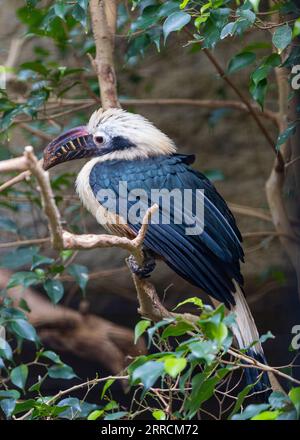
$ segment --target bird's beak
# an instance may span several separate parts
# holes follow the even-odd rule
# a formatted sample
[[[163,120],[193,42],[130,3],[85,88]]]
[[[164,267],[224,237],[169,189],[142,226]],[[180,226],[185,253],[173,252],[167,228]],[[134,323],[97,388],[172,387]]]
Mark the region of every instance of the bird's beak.
[[[44,151],[44,157],[43,168],[46,170],[58,164],[68,161],[81,158],[92,157],[95,153],[97,149],[92,136],[87,131],[86,126],[79,126],[67,131],[50,142]]]

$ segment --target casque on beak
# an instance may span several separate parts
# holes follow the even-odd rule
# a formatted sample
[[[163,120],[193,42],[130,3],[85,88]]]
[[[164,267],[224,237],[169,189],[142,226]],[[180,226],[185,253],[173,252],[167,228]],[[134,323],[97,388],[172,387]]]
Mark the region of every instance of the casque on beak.
[[[44,151],[44,157],[43,168],[46,170],[56,165],[68,161],[87,157],[91,157],[97,152],[97,148],[93,140],[93,136],[88,133],[85,126],[79,126],[67,131],[50,142]]]

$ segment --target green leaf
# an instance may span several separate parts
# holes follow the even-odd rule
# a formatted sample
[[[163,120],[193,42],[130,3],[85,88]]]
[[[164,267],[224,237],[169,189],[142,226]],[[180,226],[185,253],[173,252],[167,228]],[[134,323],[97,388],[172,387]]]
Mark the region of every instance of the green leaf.
[[[45,380],[46,380],[47,376],[46,374],[44,377],[39,377],[38,381],[36,382],[32,385],[31,386],[28,390],[30,392],[35,392],[39,393],[42,385]]]
[[[186,334],[188,331],[193,330],[193,326],[190,324],[184,321],[180,321],[178,322],[170,325],[164,330],[162,334],[162,338],[165,339],[171,336],[180,336]]]
[[[180,4],[180,9],[184,9],[186,7],[190,0],[183,0]]]
[[[254,386],[256,384],[249,384],[238,394],[237,399],[234,406],[232,411],[229,416],[228,419],[231,419],[240,409],[245,399]]]
[[[83,401],[81,401],[77,398],[70,397],[63,399],[56,405],[64,410],[59,414],[59,418],[67,419],[72,420],[80,418],[87,418],[90,413],[98,408],[97,404],[93,404]]]
[[[117,409],[119,408],[119,406],[117,402],[113,400],[110,400],[105,406],[104,408],[106,412],[107,411]]]
[[[183,27],[189,23],[191,19],[190,15],[182,11],[178,11],[180,12],[173,12],[165,21],[163,25],[164,42],[165,40],[165,43],[170,33],[172,32],[181,30]]]
[[[273,34],[272,41],[275,47],[281,52],[291,43],[292,39],[292,30],[288,24],[284,25],[276,28],[275,32]]]
[[[138,30],[145,30],[156,24],[159,18],[157,13],[159,6],[157,5],[149,5],[144,8],[142,13],[131,25],[131,32],[135,32]]]
[[[166,415],[164,411],[160,410],[154,410],[152,413],[153,418],[157,420],[166,420]]]
[[[6,340],[1,337],[0,338],[0,357],[5,358],[3,359],[11,360],[12,358],[12,350],[9,344]]]
[[[233,36],[235,31],[235,23],[233,22],[228,22],[223,28],[221,32],[220,37],[221,40],[225,39],[228,35]]]
[[[10,323],[10,327],[12,331],[20,337],[34,342],[38,342],[38,337],[34,328],[28,321],[21,319],[16,319]]]
[[[269,402],[273,409],[282,409],[285,407],[290,403],[288,398],[285,393],[278,391],[274,391],[269,397]]]
[[[220,344],[227,338],[228,334],[228,330],[226,325],[222,322],[217,326],[215,333],[215,338]]]
[[[0,406],[2,410],[7,418],[11,418],[10,417],[14,410],[16,405],[16,400],[14,399],[4,399],[0,401]]]
[[[11,382],[19,388],[23,390],[25,389],[26,382],[28,375],[28,369],[27,365],[22,364],[17,367],[13,369],[10,375]]]
[[[31,310],[27,302],[24,298],[21,298],[18,305],[19,305],[20,308],[29,313],[31,312]]]
[[[15,408],[13,412],[14,412],[14,415],[18,415],[17,414],[26,412],[33,408],[34,408],[36,403],[34,399],[30,399],[20,402],[17,403]]]
[[[251,4],[253,8],[253,9],[256,13],[260,10],[259,9],[260,0],[249,0],[249,1]]]
[[[83,292],[85,292],[85,289],[88,282],[89,277],[88,274],[88,268],[82,265],[74,264],[70,266],[69,267],[67,271],[73,277]]]
[[[293,29],[293,38],[295,38],[300,35],[300,18],[299,18],[295,21]]]
[[[150,347],[152,340],[153,336],[157,331],[158,329],[171,323],[175,321],[175,318],[168,318],[166,319],[162,319],[164,320],[160,321],[150,328],[147,331],[149,339],[149,343],[148,346]]]
[[[281,412],[277,410],[275,411],[264,411],[257,415],[251,418],[251,420],[276,420],[276,419],[280,413]]]
[[[294,405],[295,406],[298,418],[300,417],[300,387],[296,387],[298,388],[293,388],[289,393],[289,397],[292,402]]]
[[[86,2],[78,1],[78,4],[75,4],[75,6],[72,10],[72,17],[77,21],[86,29],[87,29],[87,13],[84,7],[82,7],[82,4]]]
[[[60,252],[60,256],[63,262],[65,262],[67,260],[73,255],[74,251],[72,250],[64,250]],[[51,182],[53,187],[53,180]]]
[[[104,387],[103,387],[101,395],[101,399],[103,399],[105,394],[106,394],[106,392],[115,381],[115,379],[108,379],[105,383]]]
[[[25,272],[17,272],[12,275],[7,285],[8,290],[9,289],[17,286],[22,285],[26,288],[32,286],[30,285],[38,284],[40,280],[38,275],[35,273],[31,272],[27,272],[23,271]]]
[[[201,327],[205,333],[206,336],[210,339],[216,341],[220,344],[225,340],[228,335],[228,330],[226,325],[222,322],[223,317],[222,313],[224,312],[221,309],[220,311],[209,318],[204,320],[201,320],[200,323]]]
[[[37,61],[33,61],[31,62],[27,62],[20,65],[20,69],[23,70],[28,70],[39,73],[40,74],[44,76],[47,76],[48,72],[48,69],[41,63]]]
[[[53,303],[56,304],[61,300],[64,294],[64,289],[63,285],[59,280],[53,279],[49,279],[44,283],[44,287],[47,293],[47,294]]]
[[[217,43],[220,39],[220,30],[217,25],[215,21],[210,18],[208,18],[204,26],[202,31],[204,39],[203,47],[208,48],[214,48]]]
[[[110,413],[112,414],[107,414],[104,418],[104,420],[117,420],[121,419],[127,415],[129,413],[125,411],[118,411],[120,412]]]
[[[2,257],[0,261],[0,265],[1,267],[5,267],[9,269],[16,269],[32,262],[32,257],[38,253],[38,248],[36,247],[28,247],[26,248],[19,248],[7,253]]]
[[[279,147],[284,144],[289,138],[295,134],[298,123],[296,122],[294,122],[288,125],[288,126],[278,137],[276,145],[276,149],[277,151],[281,148]]]
[[[134,383],[138,381],[143,383],[144,387],[148,390],[164,372],[164,362],[148,361],[143,364],[135,369],[132,374],[132,380]]]
[[[56,365],[49,368],[48,371],[49,377],[53,378],[54,379],[65,379],[70,380],[68,379],[76,378],[77,376],[74,372],[72,368],[70,366],[63,364],[61,365]]]
[[[266,94],[267,90],[267,81],[268,80],[264,79],[262,80],[256,84],[253,81],[250,85],[250,92],[254,100],[258,102],[261,108],[263,108]]]
[[[251,9],[246,9],[240,8],[238,11],[238,15],[246,20],[251,24],[255,23],[256,15]]]
[[[185,405],[186,410],[188,410],[188,417],[191,419],[200,408],[203,403],[213,396],[216,385],[227,375],[230,370],[226,368],[222,368],[216,372],[215,376],[208,378],[205,373],[199,373],[193,377],[192,382],[192,391],[190,395],[187,399]]]
[[[169,374],[171,377],[175,378],[183,371],[187,364],[187,362],[185,358],[167,358],[164,362],[164,366],[165,372]]]
[[[157,12],[157,16],[160,18],[165,17],[171,16],[169,15],[175,11],[178,11],[178,1],[176,0],[169,0],[169,1],[162,3],[162,5],[160,7]]]
[[[267,404],[253,404],[248,406],[247,406],[245,410],[241,413],[239,414],[235,414],[232,418],[232,420],[246,420],[250,419],[255,416],[264,411],[269,409],[271,405]]]
[[[152,323],[148,320],[141,320],[136,324],[134,332],[134,343],[135,345],[137,341],[140,337],[147,329],[151,324]]]
[[[193,342],[189,344],[188,343],[188,347],[194,357],[198,359],[203,359],[209,366],[214,361],[215,357],[219,350],[218,351],[218,346],[216,342],[214,341],[196,341],[198,342]]]
[[[256,57],[255,53],[251,52],[241,52],[233,57],[230,61],[227,69],[229,74],[233,73],[242,69],[251,64],[255,61]]]
[[[65,16],[69,9],[70,8],[69,5],[65,4],[65,2],[63,1],[57,1],[54,5],[54,11],[57,16],[64,20],[65,18]]]
[[[88,415],[87,420],[96,420],[100,418],[103,415],[104,411],[105,410],[95,410],[93,411]]]
[[[9,398],[16,399],[16,400],[20,398],[20,392],[16,390],[12,389],[10,390],[0,390],[0,399],[5,398]]]
[[[202,300],[200,298],[196,297],[192,297],[183,301],[178,304],[177,305],[173,310],[175,310],[181,306],[187,304],[187,303],[191,303],[195,305],[201,309],[203,309],[204,306]]]
[[[32,259],[32,264],[31,269],[32,271],[41,265],[46,265],[51,264],[55,261],[53,258],[45,257],[47,256],[38,255],[34,255]]]
[[[61,364],[62,363],[60,358],[55,352],[48,350],[44,351],[39,355],[42,357],[44,357],[48,359],[57,364]]]

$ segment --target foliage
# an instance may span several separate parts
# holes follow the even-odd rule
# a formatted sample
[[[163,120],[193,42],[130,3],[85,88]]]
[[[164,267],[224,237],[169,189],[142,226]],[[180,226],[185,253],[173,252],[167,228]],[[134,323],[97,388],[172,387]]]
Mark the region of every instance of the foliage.
[[[39,341],[35,331],[20,308],[8,307],[7,305],[0,308],[0,323],[6,326],[8,333],[8,340],[0,339],[0,353],[3,388],[0,392],[0,407],[7,418],[39,419],[44,418],[86,418],[90,420],[103,419],[109,420],[120,419],[132,419],[144,413],[151,413],[153,418],[159,420],[171,419],[186,420],[196,417],[216,418],[208,412],[206,404],[213,399],[220,404],[219,417],[234,420],[269,420],[298,419],[300,415],[300,388],[292,388],[288,396],[279,392],[273,392],[269,397],[269,403],[244,405],[252,394],[255,383],[248,385],[240,390],[237,396],[229,391],[245,368],[238,358],[233,358],[228,353],[232,340],[231,326],[236,322],[233,315],[225,315],[223,305],[214,310],[209,306],[200,305],[199,319],[192,324],[181,317],[166,319],[153,325],[148,319],[138,322],[135,330],[136,340],[146,334],[150,347],[156,348],[153,353],[136,357],[124,373],[124,378],[128,376],[128,382],[135,397],[130,408],[121,407],[112,397],[111,388],[116,380],[112,377],[105,381],[99,377],[90,381],[90,385],[102,383],[101,404],[97,405],[68,396],[72,389],[65,391],[63,396],[43,396],[43,384],[47,378],[68,380],[78,378],[71,367],[63,363],[57,353],[39,348]],[[26,339],[34,342],[37,348],[35,358],[26,364],[15,365],[17,353]],[[33,384],[28,383],[29,370],[37,366],[42,370]],[[226,391],[226,404],[221,400]],[[199,309],[199,302],[191,300]]]

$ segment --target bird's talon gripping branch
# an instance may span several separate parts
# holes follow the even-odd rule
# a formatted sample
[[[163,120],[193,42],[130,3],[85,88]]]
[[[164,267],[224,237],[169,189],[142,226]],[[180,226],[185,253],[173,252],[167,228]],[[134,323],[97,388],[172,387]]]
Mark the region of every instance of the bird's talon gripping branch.
[[[134,273],[137,277],[141,279],[148,278],[155,268],[156,264],[155,260],[152,256],[145,252],[144,253],[144,261],[142,266],[139,265],[133,255],[130,255],[126,260],[127,263],[132,273]]]

